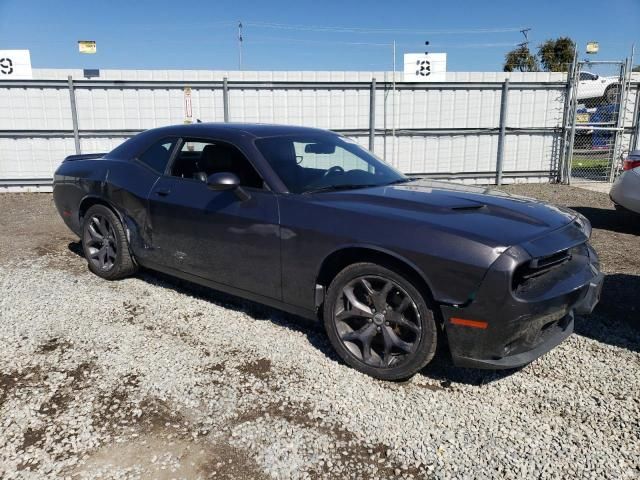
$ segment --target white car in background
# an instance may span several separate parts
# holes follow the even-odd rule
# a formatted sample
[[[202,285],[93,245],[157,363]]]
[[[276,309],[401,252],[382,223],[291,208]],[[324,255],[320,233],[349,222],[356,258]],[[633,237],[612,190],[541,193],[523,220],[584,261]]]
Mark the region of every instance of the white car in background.
[[[584,71],[579,74],[577,97],[578,100],[583,100],[587,106],[595,105],[596,101],[602,104],[602,99],[607,104],[611,104],[618,103],[620,88],[619,77],[603,77],[593,73]]]
[[[623,161],[623,172],[616,180],[613,185],[610,192],[610,197],[617,209],[622,209],[634,212],[640,215],[640,150],[636,150],[629,153],[628,157]]]

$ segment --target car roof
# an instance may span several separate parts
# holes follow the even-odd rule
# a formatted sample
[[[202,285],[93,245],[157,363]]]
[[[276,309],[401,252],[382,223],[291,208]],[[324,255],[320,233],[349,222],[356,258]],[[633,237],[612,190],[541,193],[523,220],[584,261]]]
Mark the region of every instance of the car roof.
[[[252,123],[201,123],[178,125],[157,128],[152,131],[166,135],[200,135],[211,136],[220,135],[247,134],[257,138],[270,137],[274,136],[298,134],[316,135],[321,134],[334,133],[327,130],[309,127],[286,125]]]
[[[190,137],[215,138],[222,141],[237,142],[243,137],[250,137],[251,139],[271,137],[286,135],[312,135],[317,136],[338,135],[334,132],[316,128],[286,125],[248,123],[197,123],[195,124],[186,124],[161,127],[146,130],[130,138],[107,154],[107,158],[129,159],[147,149],[153,143],[165,137]]]

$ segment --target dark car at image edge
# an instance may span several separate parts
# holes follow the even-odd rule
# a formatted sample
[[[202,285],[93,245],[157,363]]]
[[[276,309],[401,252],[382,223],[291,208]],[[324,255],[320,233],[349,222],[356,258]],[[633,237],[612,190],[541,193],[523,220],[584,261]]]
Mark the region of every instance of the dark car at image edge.
[[[68,156],[54,174],[54,203],[68,227],[80,237],[90,270],[110,281],[131,275],[142,266],[322,322],[335,351],[346,364],[377,378],[391,380],[409,378],[432,359],[439,338],[448,344],[455,365],[484,368],[516,368],[549,351],[573,332],[574,313],[589,314],[598,302],[603,279],[596,254],[588,242],[592,228],[586,218],[572,210],[483,188],[406,177],[351,140],[326,130],[278,125],[204,123],[157,128],[136,135],[108,153]]]

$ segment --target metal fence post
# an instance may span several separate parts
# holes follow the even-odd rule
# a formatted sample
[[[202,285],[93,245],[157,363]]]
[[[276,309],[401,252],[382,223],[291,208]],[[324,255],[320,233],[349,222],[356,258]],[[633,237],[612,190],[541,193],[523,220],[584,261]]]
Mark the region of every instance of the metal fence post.
[[[374,151],[375,131],[375,101],[376,79],[372,78],[370,89],[369,127],[369,150],[373,152]]]
[[[629,149],[630,151],[640,149],[640,83],[636,87],[636,101],[634,109],[634,113],[632,123],[633,130],[633,134]]]
[[[223,104],[224,118],[224,122],[229,122],[229,112],[228,91],[228,81],[227,77],[223,77]]]
[[[506,78],[503,84],[502,89],[501,101],[500,118],[499,134],[497,150],[496,179],[496,185],[502,185],[504,150],[504,145],[506,130],[508,100],[509,82],[509,78]]]
[[[70,98],[70,102],[72,121],[74,137],[76,154],[81,154],[81,150],[79,132],[77,112],[75,93],[74,88],[72,76],[68,76],[68,85]]]
[[[616,170],[621,153],[621,144],[624,131],[624,124],[626,113],[627,84],[630,83],[630,75],[627,79],[627,74],[631,72],[632,65],[631,67],[628,57],[620,68],[620,83],[621,87],[618,99],[619,103],[618,114],[616,121],[616,131],[613,133],[614,137],[612,158],[607,180],[609,183],[614,182]]]
[[[578,101],[577,97],[578,87],[578,81],[583,64],[578,61],[577,54],[577,46],[574,55],[574,62],[572,72],[572,93],[570,101],[570,113],[571,127],[568,139],[568,142],[565,165],[566,163],[566,184],[570,185],[571,181],[573,158],[577,118],[577,109]]]
[[[569,119],[571,100],[571,93],[573,73],[574,64],[572,63],[568,66],[567,83],[565,90],[565,96],[563,109],[562,126],[562,140],[560,150],[560,156],[558,164],[558,179],[560,183],[564,183],[566,179],[566,167],[567,155],[566,157],[567,150],[568,128],[567,124]]]

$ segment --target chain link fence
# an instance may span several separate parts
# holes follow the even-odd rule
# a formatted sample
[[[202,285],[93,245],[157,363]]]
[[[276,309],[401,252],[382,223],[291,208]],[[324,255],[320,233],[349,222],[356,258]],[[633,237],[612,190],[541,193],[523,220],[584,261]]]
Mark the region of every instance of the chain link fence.
[[[625,62],[579,62],[572,78],[574,87],[571,124],[573,141],[570,149],[569,162],[572,182],[589,181],[612,181],[620,154],[620,143],[625,110],[627,82]]]

